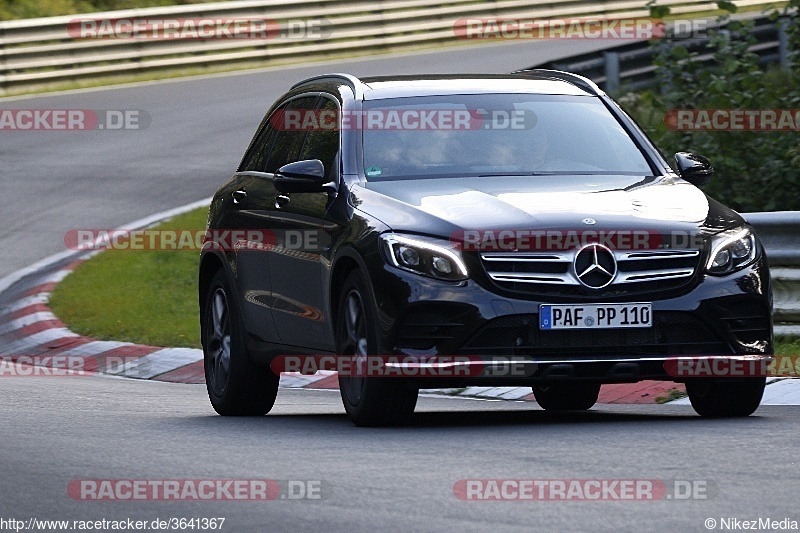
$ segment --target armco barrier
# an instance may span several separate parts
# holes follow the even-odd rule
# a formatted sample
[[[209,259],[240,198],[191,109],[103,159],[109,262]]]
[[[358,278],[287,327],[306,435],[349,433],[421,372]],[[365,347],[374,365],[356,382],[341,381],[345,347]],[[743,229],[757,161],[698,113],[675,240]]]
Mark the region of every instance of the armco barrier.
[[[773,302],[776,334],[785,334],[800,335],[800,212],[785,211],[781,212],[749,213],[742,214],[754,226],[765,247],[770,265],[773,285]]]
[[[743,215],[755,228],[767,251],[769,262],[772,267],[800,267],[800,212],[794,211],[773,212],[743,213]]]
[[[455,22],[466,17],[490,17],[548,19],[594,16],[613,18],[641,18],[649,15],[643,0],[590,1],[568,0],[499,0],[484,2],[472,0],[392,0],[384,1],[340,0],[257,0],[187,5],[0,22],[0,93],[71,80],[75,81],[168,69],[317,60],[341,54],[361,54],[456,42]],[[256,19],[272,21],[285,31],[292,22],[313,21],[322,25],[321,31],[302,32],[291,38],[247,39],[131,39],[76,38],[70,30],[76,19],[109,20],[146,19],[150,20],[201,19]],[[689,17],[716,9],[715,1],[659,0],[659,5],[669,6],[673,15]],[[736,0],[739,7],[773,6],[768,0]]]

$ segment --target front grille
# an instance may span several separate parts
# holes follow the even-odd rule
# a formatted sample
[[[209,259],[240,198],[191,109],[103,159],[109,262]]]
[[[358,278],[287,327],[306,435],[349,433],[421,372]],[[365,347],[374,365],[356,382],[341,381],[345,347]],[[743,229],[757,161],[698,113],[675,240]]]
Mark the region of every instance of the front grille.
[[[465,355],[564,356],[589,358],[600,355],[613,356],[678,355],[715,355],[731,353],[730,347],[724,342],[702,321],[689,313],[673,312],[660,312],[653,315],[653,327],[647,328],[556,330],[539,330],[538,314],[509,315],[488,321],[458,352]]]
[[[584,286],[579,279],[574,266],[576,251],[560,252],[485,252],[480,254],[481,261],[489,278],[499,287],[510,291],[542,294],[558,292],[565,295],[592,294],[617,295],[664,290],[679,287],[691,280],[699,265],[700,255],[699,250],[665,250],[613,251],[617,266],[617,272],[612,282],[605,289],[594,289]]]

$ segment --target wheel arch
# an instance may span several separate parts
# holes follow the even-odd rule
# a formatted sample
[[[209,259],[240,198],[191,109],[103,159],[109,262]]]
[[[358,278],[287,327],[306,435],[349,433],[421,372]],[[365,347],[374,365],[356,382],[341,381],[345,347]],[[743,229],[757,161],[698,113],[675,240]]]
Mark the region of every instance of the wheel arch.
[[[366,266],[360,256],[353,250],[348,249],[343,252],[334,263],[331,275],[329,299],[329,304],[331,324],[336,324],[339,304],[340,293],[347,277],[355,270],[360,270],[369,280],[369,277]]]
[[[216,253],[206,253],[201,257],[198,276],[198,298],[199,308],[202,310],[205,304],[207,288],[211,280],[218,270],[224,269],[224,262]]]
[[[361,272],[370,288],[370,297],[372,306],[377,309],[378,303],[375,292],[373,280],[376,268],[379,268],[377,261],[382,262],[379,252],[364,254],[360,247],[355,247],[351,245],[344,245],[336,251],[331,269],[330,282],[328,289],[330,315],[332,325],[337,320],[338,304],[341,290],[347,277],[352,271],[357,270]]]

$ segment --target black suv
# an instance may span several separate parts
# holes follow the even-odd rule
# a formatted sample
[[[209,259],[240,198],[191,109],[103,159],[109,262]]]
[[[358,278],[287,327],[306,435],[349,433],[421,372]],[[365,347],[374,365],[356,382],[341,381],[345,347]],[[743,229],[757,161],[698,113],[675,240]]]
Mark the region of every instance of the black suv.
[[[269,109],[233,177],[215,193],[208,216],[208,236],[199,267],[199,298],[207,389],[215,411],[224,415],[261,415],[272,409],[281,371],[339,370],[340,394],[349,417],[360,426],[405,421],[413,412],[420,388],[461,387],[471,385],[530,386],[540,406],[549,410],[588,409],[597,401],[600,384],[662,378],[684,383],[695,411],[704,416],[749,416],[759,405],[765,384],[764,373],[724,372],[746,362],[769,363],[773,349],[770,278],[763,248],[748,222],[698,189],[714,172],[705,157],[676,153],[674,171],[629,116],[590,80],[561,71],[531,70],[511,74],[361,78],[339,73],[315,77],[296,84]]]

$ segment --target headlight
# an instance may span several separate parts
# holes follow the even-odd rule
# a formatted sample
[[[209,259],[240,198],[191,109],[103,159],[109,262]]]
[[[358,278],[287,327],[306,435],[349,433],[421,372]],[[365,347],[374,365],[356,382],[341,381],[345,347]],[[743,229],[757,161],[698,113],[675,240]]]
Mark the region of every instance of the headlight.
[[[382,246],[389,262],[396,267],[434,278],[455,281],[467,279],[467,269],[458,251],[446,242],[417,236],[409,237],[391,233],[381,235]]]
[[[743,268],[755,260],[757,253],[757,244],[755,236],[749,228],[744,228],[721,233],[713,237],[711,241],[711,253],[706,268],[708,273],[716,275],[722,275],[734,272]]]

